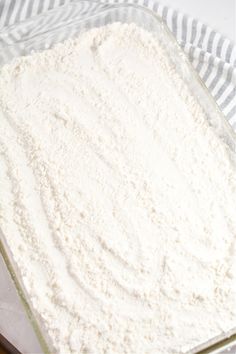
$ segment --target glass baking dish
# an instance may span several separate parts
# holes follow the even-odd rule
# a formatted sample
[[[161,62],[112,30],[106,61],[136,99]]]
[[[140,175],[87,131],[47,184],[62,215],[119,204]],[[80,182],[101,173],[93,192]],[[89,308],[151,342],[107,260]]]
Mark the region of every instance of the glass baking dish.
[[[200,103],[205,112],[210,124],[223,141],[228,145],[233,160],[235,160],[236,144],[236,135],[224,117],[185,55],[163,21],[155,14],[151,11],[137,4],[103,4],[93,1],[72,1],[71,3],[51,10],[15,25],[7,27],[0,32],[0,66],[4,65],[16,57],[29,54],[33,51],[40,51],[51,47],[56,43],[61,42],[93,27],[99,27],[113,22],[134,23],[153,33],[165,48],[170,59],[174,64],[181,77],[183,77],[191,92]],[[6,239],[0,229],[0,250],[31,322],[37,335],[44,353],[54,353],[53,349],[41,319],[39,315],[32,305],[20,275],[20,271],[14,261],[11,251],[8,246]],[[209,338],[206,343],[200,343],[196,348],[187,348],[185,353],[225,353],[234,343],[236,346],[236,327],[226,333],[222,334],[215,338]]]

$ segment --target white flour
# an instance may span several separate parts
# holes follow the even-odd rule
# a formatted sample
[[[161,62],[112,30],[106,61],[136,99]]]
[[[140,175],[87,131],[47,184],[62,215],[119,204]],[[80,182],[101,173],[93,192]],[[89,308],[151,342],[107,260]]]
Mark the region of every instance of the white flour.
[[[17,263],[33,306],[37,309],[57,353],[130,354],[165,354],[181,352],[236,325],[235,267],[236,205],[236,172],[226,146],[216,135],[207,122],[203,112],[169,62],[162,48],[150,34],[132,25],[115,24],[82,34],[75,40],[69,40],[51,50],[16,60],[2,69],[0,77],[0,224]]]

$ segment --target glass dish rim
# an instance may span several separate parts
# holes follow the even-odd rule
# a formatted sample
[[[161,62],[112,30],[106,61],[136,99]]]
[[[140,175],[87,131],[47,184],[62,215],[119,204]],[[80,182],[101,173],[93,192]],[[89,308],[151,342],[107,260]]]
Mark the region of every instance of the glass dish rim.
[[[222,121],[225,128],[236,144],[236,132],[235,132],[211,95],[205,84],[196,71],[189,59],[164,21],[159,15],[150,9],[138,3],[131,3],[102,2],[95,0],[81,0],[80,2],[88,3],[99,5],[102,7],[96,9],[97,11],[91,14],[86,15],[86,13],[83,18],[78,19],[74,19],[61,25],[54,27],[50,30],[42,31],[41,32],[10,44],[5,45],[6,47],[13,46],[17,43],[24,43],[33,38],[40,38],[43,34],[50,33],[73,23],[82,23],[94,18],[104,15],[115,9],[122,9],[133,8],[150,16],[163,27],[173,45],[178,52],[186,59],[186,63],[194,76],[210,100],[213,106],[215,111]],[[31,323],[44,354],[53,354],[48,344],[41,328],[40,323],[30,301],[27,298],[25,287],[18,279],[17,271],[18,267],[12,257],[10,248],[7,243],[6,238],[0,227],[0,252],[2,256],[22,303],[28,318]],[[226,333],[222,334],[207,341],[187,351],[186,353],[201,354],[214,353],[215,350],[223,349],[230,344],[236,344],[236,327]],[[44,16],[50,12],[57,11],[59,7],[45,11],[47,13],[41,13],[23,21],[16,25],[14,24],[6,27],[1,30],[0,33],[2,33],[13,30],[22,25],[44,17]],[[75,0],[70,2],[71,3],[64,4],[59,8],[77,5]],[[41,50],[37,50],[37,53],[46,49]],[[58,42],[63,42],[64,40]]]

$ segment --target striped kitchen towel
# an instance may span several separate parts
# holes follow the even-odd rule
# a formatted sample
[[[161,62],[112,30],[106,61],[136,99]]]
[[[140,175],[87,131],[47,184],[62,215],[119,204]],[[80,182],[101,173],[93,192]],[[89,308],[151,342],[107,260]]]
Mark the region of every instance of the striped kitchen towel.
[[[100,3],[92,1],[70,0],[0,0],[0,42],[1,40],[1,35],[8,27],[57,7],[61,7],[62,11],[58,13],[60,17],[55,19],[58,23],[67,16],[75,16],[75,14],[66,14],[63,9],[63,5],[76,2],[81,4],[80,12],[95,11],[96,7],[102,4],[123,2],[128,3],[133,2],[146,7],[150,9],[163,18],[183,49],[188,55],[193,65],[208,88],[218,105],[233,127],[236,131],[236,46],[229,39],[225,38],[219,33],[197,20],[160,4],[154,0],[102,0]],[[46,24],[50,27],[51,23],[50,21]]]

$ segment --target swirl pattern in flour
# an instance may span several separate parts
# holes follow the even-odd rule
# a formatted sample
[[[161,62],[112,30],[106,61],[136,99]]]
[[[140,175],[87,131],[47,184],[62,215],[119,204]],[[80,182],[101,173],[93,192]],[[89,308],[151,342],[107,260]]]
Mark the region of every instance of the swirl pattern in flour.
[[[57,353],[138,354],[150,353],[161,354],[177,353],[192,347],[236,325],[235,287],[236,187],[235,168],[226,145],[214,132],[207,121],[203,111],[169,61],[163,48],[151,34],[133,25],[114,24],[101,28],[91,30],[50,50],[17,59],[2,68],[0,76],[0,224],[21,273],[23,281],[33,306],[37,311]]]

